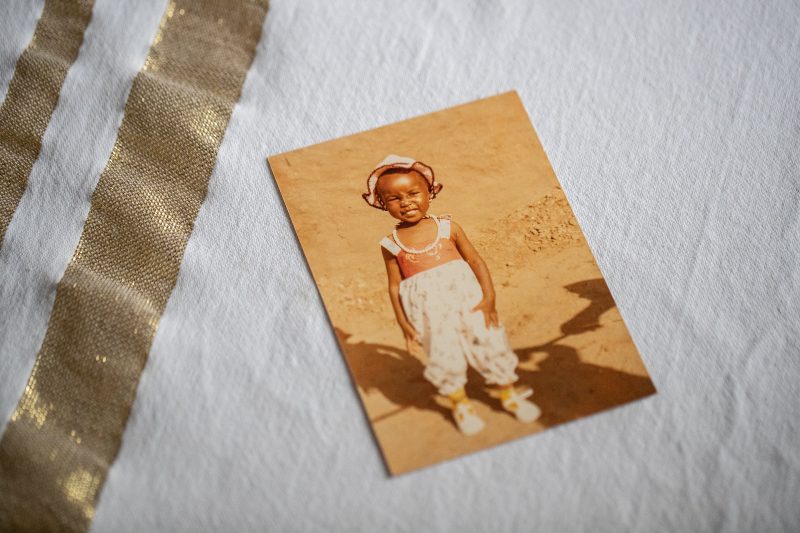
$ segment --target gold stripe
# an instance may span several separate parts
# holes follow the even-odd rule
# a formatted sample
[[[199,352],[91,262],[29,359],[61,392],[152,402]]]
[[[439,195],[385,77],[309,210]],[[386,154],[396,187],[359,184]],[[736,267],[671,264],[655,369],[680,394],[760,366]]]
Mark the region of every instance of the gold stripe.
[[[40,152],[42,138],[58,101],[60,92],[68,70],[76,58],[83,39],[84,32],[91,18],[94,0],[47,0],[29,45],[19,58],[4,102],[0,109],[0,244],[2,244],[8,226],[25,190],[30,172]]]
[[[25,391],[0,442],[0,525],[8,529],[85,530],[93,517],[98,494],[120,446],[141,373],[166,302],[176,282],[179,267],[195,218],[204,199],[220,143],[255,52],[267,7],[266,0],[174,0],[168,6],[145,63],[133,83],[114,148],[92,196],[90,210],[76,251],[58,285],[48,328]]]

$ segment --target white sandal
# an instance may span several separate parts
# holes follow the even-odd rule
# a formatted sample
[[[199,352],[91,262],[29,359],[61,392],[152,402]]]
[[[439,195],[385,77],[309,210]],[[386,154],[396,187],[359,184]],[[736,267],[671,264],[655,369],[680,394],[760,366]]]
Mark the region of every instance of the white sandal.
[[[459,430],[466,436],[474,435],[484,429],[485,423],[478,415],[474,407],[470,401],[460,401],[453,409],[453,416]]]
[[[537,420],[541,415],[541,409],[534,403],[526,399],[534,393],[530,388],[522,392],[515,389],[511,395],[501,399],[502,406],[509,412],[515,415],[518,421],[525,423],[531,423]]]

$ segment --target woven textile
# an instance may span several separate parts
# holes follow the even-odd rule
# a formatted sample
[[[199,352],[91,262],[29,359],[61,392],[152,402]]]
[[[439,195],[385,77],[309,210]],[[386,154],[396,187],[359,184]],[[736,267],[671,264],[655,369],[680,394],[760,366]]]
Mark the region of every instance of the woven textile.
[[[799,424],[800,334],[800,159],[800,6],[791,0],[760,2],[426,2],[299,2],[273,0],[239,102],[234,109],[147,360],[117,458],[109,470],[91,527],[96,531],[202,530],[382,531],[793,531],[800,522]],[[397,479],[387,477],[264,157],[512,89],[518,90],[659,393],[651,399]],[[111,154],[134,78],[143,66],[167,3],[161,0],[125,3],[97,0],[80,52],[66,77],[37,159],[0,251],[0,423],[7,427],[45,338],[58,286],[78,244],[98,181]],[[0,5],[0,79],[6,92],[14,64],[29,42],[44,3],[19,0]]]

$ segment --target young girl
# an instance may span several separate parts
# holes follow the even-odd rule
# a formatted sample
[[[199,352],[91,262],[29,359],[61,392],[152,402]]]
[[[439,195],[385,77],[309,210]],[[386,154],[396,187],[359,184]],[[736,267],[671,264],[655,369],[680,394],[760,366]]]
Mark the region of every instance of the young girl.
[[[424,375],[442,394],[450,399],[456,425],[462,433],[469,435],[479,432],[485,425],[464,391],[468,364],[478,371],[489,384],[497,387],[502,406],[523,422],[532,422],[540,416],[540,409],[527,399],[533,391],[520,392],[515,387],[518,358],[511,349],[495,308],[495,292],[487,266],[468,239],[461,227],[446,216],[436,216],[428,213],[430,202],[442,189],[429,166],[410,158],[390,155],[373,170],[367,181],[368,191],[362,195],[370,206],[386,211],[399,221],[392,233],[380,242],[388,276],[390,299],[398,322],[409,345],[421,343],[428,359]]]

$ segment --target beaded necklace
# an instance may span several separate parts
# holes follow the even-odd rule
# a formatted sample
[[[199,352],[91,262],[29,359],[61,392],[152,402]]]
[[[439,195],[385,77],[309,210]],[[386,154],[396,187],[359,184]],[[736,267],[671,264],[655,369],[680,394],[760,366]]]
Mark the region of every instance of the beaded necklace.
[[[404,251],[410,254],[416,254],[414,255],[424,254],[434,249],[439,242],[441,237],[440,224],[438,218],[434,215],[426,215],[425,218],[431,218],[434,222],[436,226],[436,237],[434,241],[422,249],[416,249],[405,246],[399,238],[396,227],[393,229],[392,234],[396,244]]]

